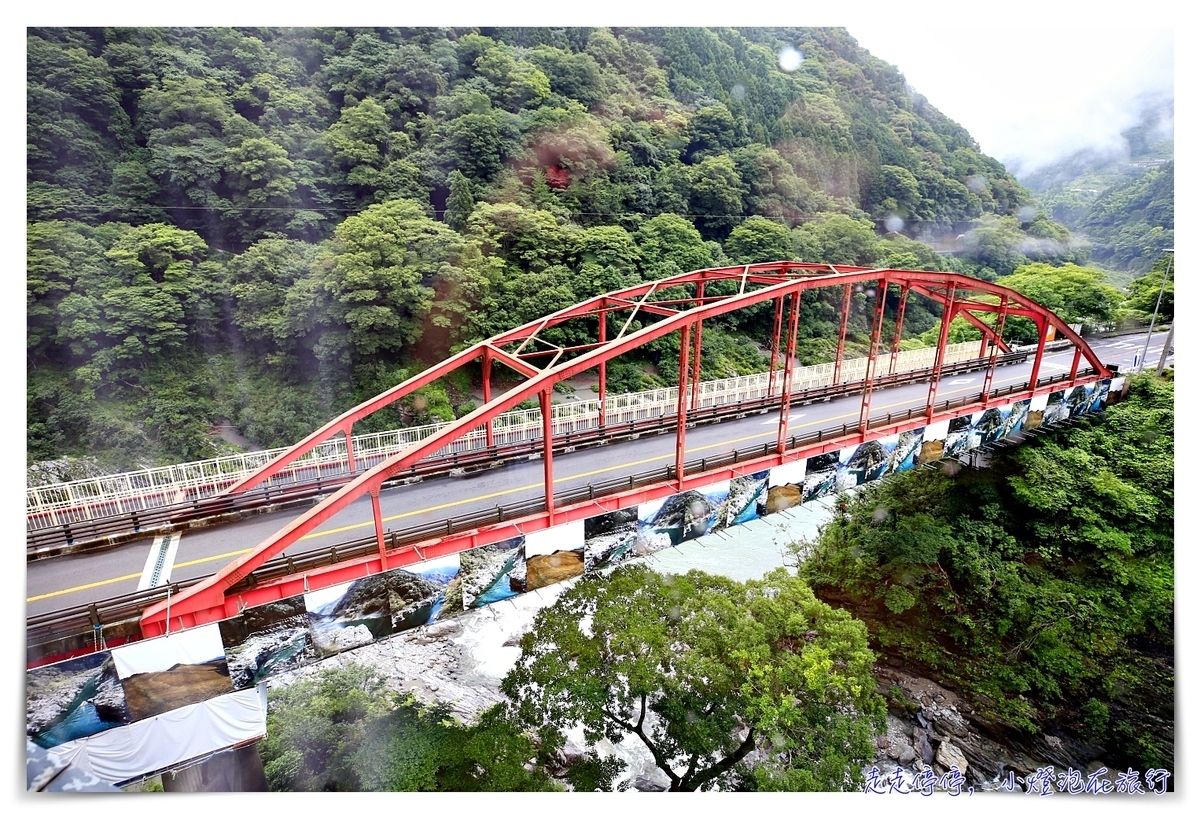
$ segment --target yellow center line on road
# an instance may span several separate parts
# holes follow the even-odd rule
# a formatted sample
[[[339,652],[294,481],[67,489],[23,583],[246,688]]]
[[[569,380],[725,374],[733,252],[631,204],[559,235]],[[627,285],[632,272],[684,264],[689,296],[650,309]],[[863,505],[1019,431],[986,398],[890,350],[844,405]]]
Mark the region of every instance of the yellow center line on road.
[[[383,518],[384,523],[408,517],[539,488],[543,485],[541,482],[401,513]],[[673,455],[665,454],[572,475],[556,478],[553,482],[557,484],[664,460],[672,459]],[[26,598],[27,603],[78,592],[133,579],[140,579],[140,572]],[[765,432],[689,449],[688,453],[723,447],[760,438],[777,436],[777,432]],[[176,564],[173,568],[182,568],[236,557],[253,550],[249,548]],[[374,525],[373,519],[341,527],[323,530],[306,535],[299,539],[306,540],[330,535]],[[859,413],[847,413],[789,427],[795,429],[821,424],[840,419],[857,417]],[[967,386],[956,389],[939,391],[939,395],[968,391],[974,387]],[[1004,379],[995,379],[994,383],[1027,380],[1025,376]],[[884,410],[901,406],[906,402],[901,402],[874,407]]]

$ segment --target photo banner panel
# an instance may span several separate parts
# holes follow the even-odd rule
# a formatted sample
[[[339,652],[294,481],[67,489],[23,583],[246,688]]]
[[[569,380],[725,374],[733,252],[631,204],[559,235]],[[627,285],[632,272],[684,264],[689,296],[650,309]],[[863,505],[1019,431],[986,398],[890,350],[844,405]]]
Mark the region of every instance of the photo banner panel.
[[[131,719],[122,685],[110,651],[103,651],[28,670],[26,674],[26,734],[37,746],[47,749],[130,723]]]
[[[1007,437],[1021,433],[1025,428],[1029,414],[1030,400],[1026,399],[1012,404],[1008,407],[1008,414],[1005,423],[1002,437]]]
[[[305,595],[295,595],[284,599],[245,609],[240,617],[218,623],[226,646],[231,683],[236,690],[255,686],[258,682],[275,674],[302,666],[317,659],[319,655],[313,646]],[[315,593],[335,593],[334,589],[326,589]],[[228,640],[238,638],[237,642],[231,645]]]
[[[535,532],[526,535],[525,549],[526,567],[526,589],[532,590],[554,584],[583,574],[585,569],[585,521],[581,519]]]
[[[802,496],[802,502],[808,502],[834,493],[837,489],[838,466],[840,461],[841,449],[807,458],[804,486]]]
[[[947,433],[944,444],[943,457],[955,457],[964,453],[969,449],[974,415],[968,414],[956,418],[950,419]]]
[[[641,503],[638,508],[639,529],[636,549],[640,554],[651,553],[702,536],[712,531],[717,522],[720,510],[729,493],[730,481],[726,480],[699,490],[691,490],[672,495],[664,499]]]
[[[773,514],[800,505],[803,500],[803,493],[808,464],[808,459],[800,459],[770,469],[767,491],[759,515]]]
[[[460,557],[461,593],[465,609],[480,608],[497,601],[514,597],[525,590],[527,578],[524,551],[525,536],[518,536],[501,542],[461,552]]]
[[[998,442],[1004,435],[1005,427],[1011,407],[1007,406],[1004,407],[993,407],[976,414],[971,431],[969,449]]]
[[[256,688],[226,694],[165,713],[155,718],[137,722],[93,736],[66,743],[49,751],[52,755],[69,763],[75,769],[116,785],[211,754],[220,750],[259,739],[266,735],[266,713],[264,697]]]
[[[897,437],[897,443],[890,457],[887,473],[898,473],[910,470],[917,465],[923,444],[925,427],[900,433]]]
[[[635,551],[639,527],[637,506],[605,513],[584,519],[585,571],[616,565],[635,556]]]
[[[924,427],[922,442],[916,460],[916,464],[920,465],[937,462],[945,456],[945,442],[949,432],[950,421],[942,420]]]
[[[390,604],[388,571],[304,594],[304,603],[312,651],[320,659],[346,650],[364,645],[394,633],[393,622],[394,613]]]
[[[1092,394],[1095,388],[1095,384],[1078,385],[1067,392],[1063,402],[1067,405],[1068,417],[1078,417],[1084,414],[1089,410]]]
[[[726,498],[722,509],[718,511],[718,519],[712,530],[714,531],[742,524],[759,517],[765,510],[768,483],[770,476],[770,470],[764,470],[753,474],[736,477],[730,480]]]
[[[888,455],[880,441],[868,441],[859,445],[846,447],[841,450],[837,472],[837,491],[844,491],[882,477],[887,467]]]
[[[214,623],[112,649],[113,657],[124,693],[131,720],[135,721],[159,715],[231,692],[233,688],[218,624]]]

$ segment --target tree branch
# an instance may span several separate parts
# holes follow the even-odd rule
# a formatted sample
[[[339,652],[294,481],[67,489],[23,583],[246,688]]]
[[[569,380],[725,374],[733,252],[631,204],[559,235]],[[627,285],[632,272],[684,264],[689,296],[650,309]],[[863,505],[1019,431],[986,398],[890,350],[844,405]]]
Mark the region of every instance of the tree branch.
[[[668,761],[662,754],[660,750],[649,738],[642,729],[642,720],[645,715],[645,696],[643,693],[642,700],[643,705],[641,717],[637,725],[632,725],[621,719],[605,708],[601,708],[602,712],[615,723],[623,728],[632,732],[640,738],[652,754],[658,767],[669,777],[672,782],[671,790],[675,791],[679,789],[680,778],[670,767]]]
[[[694,780],[685,779],[677,789],[689,791],[695,790],[712,780],[728,771],[751,751],[755,745],[755,730],[751,726],[745,739],[735,752],[721,761],[703,771]]]

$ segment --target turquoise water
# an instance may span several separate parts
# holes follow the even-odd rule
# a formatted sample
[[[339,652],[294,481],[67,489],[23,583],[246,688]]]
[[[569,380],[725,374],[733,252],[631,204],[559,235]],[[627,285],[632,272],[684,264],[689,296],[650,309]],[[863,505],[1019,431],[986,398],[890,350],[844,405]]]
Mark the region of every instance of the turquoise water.
[[[512,590],[509,581],[508,573],[514,566],[520,554],[520,549],[516,549],[504,563],[502,568],[497,577],[483,592],[476,596],[471,605],[472,608],[480,608],[492,603],[517,596],[517,592]]]
[[[88,736],[127,723],[123,720],[108,721],[101,715],[90,699],[96,694],[97,680],[92,678],[84,686],[66,710],[61,718],[42,731],[31,737],[38,746],[48,749],[69,741]]]

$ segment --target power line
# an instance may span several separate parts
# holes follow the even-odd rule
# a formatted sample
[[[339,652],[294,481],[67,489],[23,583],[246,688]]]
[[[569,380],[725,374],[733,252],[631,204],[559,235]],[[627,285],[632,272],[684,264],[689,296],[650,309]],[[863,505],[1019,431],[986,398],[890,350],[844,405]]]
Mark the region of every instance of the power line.
[[[377,203],[355,208],[321,206],[301,207],[275,207],[174,205],[142,204],[126,207],[88,203],[72,203],[69,207],[65,206],[57,209],[64,211],[82,210],[109,211],[129,209],[208,212],[220,214],[258,212],[301,213],[305,212],[360,213]],[[877,224],[886,224],[895,217],[852,216],[838,211],[824,211],[811,215],[788,217],[771,214],[754,213],[742,215],[723,215],[691,213],[664,210],[659,212],[636,211],[571,211],[566,216],[596,216],[603,217],[676,215],[684,218],[737,220],[742,221],[755,216],[784,223],[817,221],[830,215],[844,215],[856,221],[870,221]],[[922,224],[946,225],[976,221],[991,216],[1002,218],[1010,214],[990,213],[979,217],[934,219],[901,219],[903,226]],[[515,202],[500,202],[488,204],[512,204],[538,212],[547,212],[557,216],[557,211],[545,208],[528,208]],[[451,211],[445,209],[427,209],[421,208],[425,212],[443,216]],[[27,203],[27,208],[38,207]]]

